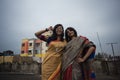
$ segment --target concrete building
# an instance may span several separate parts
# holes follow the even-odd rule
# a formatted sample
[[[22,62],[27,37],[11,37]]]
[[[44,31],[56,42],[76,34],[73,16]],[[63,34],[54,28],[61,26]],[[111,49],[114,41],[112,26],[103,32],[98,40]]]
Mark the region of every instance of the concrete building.
[[[34,57],[35,60],[35,57],[38,57],[38,59],[40,59],[41,62],[42,61],[47,49],[46,42],[45,42],[39,39],[31,38],[31,39],[23,39],[21,44],[21,53],[20,56],[28,56],[28,57]],[[37,58],[36,59],[37,59]]]

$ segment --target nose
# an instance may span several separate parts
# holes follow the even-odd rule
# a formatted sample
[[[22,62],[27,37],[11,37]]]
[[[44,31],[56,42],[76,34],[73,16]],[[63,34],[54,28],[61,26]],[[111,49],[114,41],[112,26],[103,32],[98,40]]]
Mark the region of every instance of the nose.
[[[68,33],[70,33],[69,29],[67,32]]]

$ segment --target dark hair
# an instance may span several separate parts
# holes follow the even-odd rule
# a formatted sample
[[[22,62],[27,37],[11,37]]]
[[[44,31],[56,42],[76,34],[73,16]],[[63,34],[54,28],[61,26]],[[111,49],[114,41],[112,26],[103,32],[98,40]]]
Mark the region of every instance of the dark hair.
[[[67,32],[67,30],[74,31],[75,37],[77,37],[77,31],[72,27],[68,27],[65,31],[65,38],[68,43],[71,39],[68,35]]]
[[[64,41],[64,37],[63,39],[64,35],[64,29],[62,24],[56,24],[54,27],[52,36],[49,38],[47,43],[49,44],[51,41],[57,40],[57,36],[56,29],[57,28],[60,26],[62,27],[63,31],[61,35],[61,37],[60,41]]]

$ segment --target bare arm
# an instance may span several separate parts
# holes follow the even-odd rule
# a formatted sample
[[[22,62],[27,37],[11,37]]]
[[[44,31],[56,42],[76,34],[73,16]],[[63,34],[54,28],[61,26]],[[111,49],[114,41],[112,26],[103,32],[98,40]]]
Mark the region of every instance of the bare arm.
[[[42,33],[43,33],[47,31],[47,29],[43,30],[41,30],[35,33],[35,35],[38,39],[39,37]]]
[[[84,61],[88,58],[95,49],[95,47],[90,47],[85,56],[83,57]]]
[[[44,30],[41,30],[35,33],[35,35],[36,37],[41,39],[41,37],[40,37],[42,34],[43,33],[47,31],[47,29]],[[44,41],[46,41],[46,39],[44,39]],[[42,39],[43,40],[43,39]]]
[[[78,62],[84,62],[92,53],[95,49],[95,46],[94,48],[93,46],[89,48],[87,52],[83,58],[78,58]]]
[[[45,36],[42,35],[42,34],[51,29],[52,31],[52,26],[49,26],[51,27],[44,29],[46,30],[41,30],[35,33],[35,35],[36,37],[41,39],[42,40],[46,41],[47,40]]]

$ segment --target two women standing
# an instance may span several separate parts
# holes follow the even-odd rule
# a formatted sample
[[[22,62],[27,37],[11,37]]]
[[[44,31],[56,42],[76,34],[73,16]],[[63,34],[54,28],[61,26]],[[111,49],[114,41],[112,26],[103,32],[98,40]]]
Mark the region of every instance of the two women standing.
[[[44,36],[42,36],[42,32],[43,33],[48,30],[47,29],[45,30],[40,31],[35,33],[36,36],[41,39],[47,42],[48,44],[48,49],[45,57],[44,58],[42,65],[42,80],[94,80],[95,78],[94,72],[91,66],[94,56],[95,49],[95,45],[90,41],[86,38],[81,36],[77,37],[77,33],[75,29],[71,27],[67,28],[65,32],[65,41],[64,38],[64,30],[62,25],[61,24],[57,24],[58,25],[55,25],[54,29],[50,28],[52,27],[48,28],[53,30],[53,32],[53,33],[51,37],[47,38]]]

